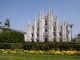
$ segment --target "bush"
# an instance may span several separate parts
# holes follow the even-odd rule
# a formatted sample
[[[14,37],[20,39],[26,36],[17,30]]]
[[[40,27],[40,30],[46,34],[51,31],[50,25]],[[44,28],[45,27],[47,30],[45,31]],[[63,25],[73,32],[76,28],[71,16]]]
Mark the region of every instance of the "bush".
[[[80,44],[78,43],[49,43],[51,42],[43,43],[32,43],[34,42],[30,43],[32,42],[28,42],[26,43],[0,43],[0,49],[18,49],[31,50],[46,50],[44,51],[51,50],[61,50],[59,51],[66,50],[80,50]]]
[[[65,42],[67,43],[63,43],[57,42],[58,43],[50,42],[39,43],[31,42],[26,42],[28,43],[24,43],[23,48],[23,49],[28,50],[53,50],[51,49],[57,50],[61,50],[59,51],[64,50],[80,50],[80,43],[69,43]]]
[[[0,43],[0,49],[22,49],[23,48],[23,44],[21,43]]]

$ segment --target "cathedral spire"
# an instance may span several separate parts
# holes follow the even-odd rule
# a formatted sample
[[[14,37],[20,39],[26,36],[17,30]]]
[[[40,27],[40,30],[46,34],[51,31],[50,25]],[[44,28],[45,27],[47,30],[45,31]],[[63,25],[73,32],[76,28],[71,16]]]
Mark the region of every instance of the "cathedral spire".
[[[53,16],[53,11],[50,9],[49,8],[48,15],[49,16]]]
[[[30,23],[29,19],[27,22],[28,26]]]
[[[40,10],[39,17],[42,18],[43,18],[44,14],[42,10]]]
[[[37,17],[35,16],[34,26],[35,25],[37,25]]]

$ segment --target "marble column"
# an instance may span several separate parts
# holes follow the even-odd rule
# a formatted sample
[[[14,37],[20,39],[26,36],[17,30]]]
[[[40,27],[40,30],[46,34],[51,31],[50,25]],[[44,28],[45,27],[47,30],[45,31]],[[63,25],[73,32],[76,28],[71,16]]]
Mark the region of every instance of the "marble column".
[[[60,41],[59,36],[59,31],[60,33],[59,27],[59,23],[57,17],[56,18],[56,27],[55,25],[56,29],[55,34],[56,32],[55,36],[56,35],[55,37],[57,42],[59,42]]]
[[[32,24],[28,22],[27,31],[27,40],[25,41],[29,42],[32,42]]]
[[[34,28],[34,32],[33,33],[34,37],[32,38],[34,38],[34,42],[37,42],[37,26],[36,17],[35,19]]]
[[[47,16],[48,24],[48,41],[53,41],[53,13],[50,9]]]
[[[39,21],[39,42],[44,42],[44,33],[45,29],[44,31],[45,22],[44,15],[42,11],[40,12]]]

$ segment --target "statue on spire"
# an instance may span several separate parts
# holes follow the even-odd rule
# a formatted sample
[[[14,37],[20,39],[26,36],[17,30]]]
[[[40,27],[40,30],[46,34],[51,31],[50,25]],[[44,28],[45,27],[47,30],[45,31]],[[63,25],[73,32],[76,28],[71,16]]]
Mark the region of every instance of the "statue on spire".
[[[6,19],[5,23],[5,27],[8,28],[10,28],[10,20],[8,19]]]

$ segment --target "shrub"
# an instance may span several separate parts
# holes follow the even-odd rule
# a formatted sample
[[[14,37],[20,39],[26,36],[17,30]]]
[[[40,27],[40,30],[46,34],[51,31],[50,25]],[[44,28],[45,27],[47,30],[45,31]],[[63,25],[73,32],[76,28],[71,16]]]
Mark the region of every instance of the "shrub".
[[[75,50],[80,50],[80,43],[58,43],[60,42],[56,43],[52,42],[48,42],[44,43],[46,42],[41,43],[29,42],[25,43],[24,42],[23,49],[30,50],[53,50],[51,49],[58,50],[72,50],[70,49]]]
[[[0,43],[0,49],[22,49],[23,48],[23,44],[21,43]]]

